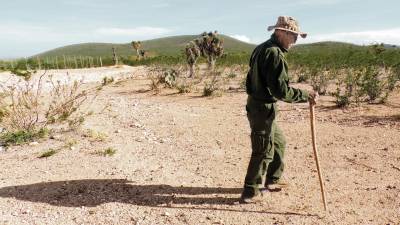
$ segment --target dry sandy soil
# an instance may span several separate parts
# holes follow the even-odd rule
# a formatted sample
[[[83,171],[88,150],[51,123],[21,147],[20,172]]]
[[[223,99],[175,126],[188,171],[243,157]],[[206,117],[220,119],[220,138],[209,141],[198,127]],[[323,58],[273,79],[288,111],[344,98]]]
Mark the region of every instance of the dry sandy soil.
[[[178,95],[176,90],[164,89],[157,96],[150,91],[144,67],[139,74],[136,69],[131,68],[129,79],[105,87],[91,107],[95,114],[89,117],[79,131],[57,134],[51,139],[40,140],[38,145],[13,146],[0,152],[0,224],[234,224],[400,224],[400,93],[395,93],[386,105],[364,105],[344,110],[334,107],[333,97],[323,96],[316,109],[317,125],[317,142],[327,197],[328,211],[323,210],[317,172],[312,152],[308,105],[279,103],[280,113],[277,119],[287,138],[287,147],[285,180],[291,185],[281,191],[269,193],[261,203],[244,205],[238,203],[250,154],[250,132],[245,111],[246,94],[241,90],[226,91],[221,97],[201,97],[201,91]],[[37,157],[50,148],[60,149],[59,153],[47,158]],[[111,147],[117,151],[114,156],[103,156],[97,153]],[[308,90],[309,86],[294,84]],[[100,112],[108,104],[107,110]],[[108,73],[103,71],[101,78]]]

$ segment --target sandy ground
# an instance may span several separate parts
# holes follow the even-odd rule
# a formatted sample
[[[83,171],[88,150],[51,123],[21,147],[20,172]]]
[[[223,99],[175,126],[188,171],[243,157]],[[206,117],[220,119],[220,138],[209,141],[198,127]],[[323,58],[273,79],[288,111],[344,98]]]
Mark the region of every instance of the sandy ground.
[[[201,93],[177,94],[175,90],[163,89],[159,96],[147,91],[149,82],[144,74],[134,74],[131,70],[131,78],[104,88],[91,109],[98,113],[108,103],[108,110],[89,117],[81,130],[55,135],[53,139],[40,140],[38,145],[14,146],[0,153],[0,224],[233,224],[400,224],[400,93],[394,94],[386,105],[365,105],[345,110],[335,108],[332,96],[323,96],[316,109],[317,125],[317,142],[327,195],[328,211],[324,213],[314,158],[312,152],[308,105],[279,103],[280,113],[277,119],[287,138],[286,172],[284,178],[291,185],[279,192],[269,193],[261,203],[244,205],[238,203],[250,154],[250,132],[244,107],[247,95],[242,91],[227,91],[220,97],[201,97]],[[50,148],[61,149],[56,155],[42,159],[37,157]],[[117,150],[114,156],[102,156],[96,153],[110,147]],[[309,89],[308,85],[295,85]],[[68,143],[75,143],[72,149]]]

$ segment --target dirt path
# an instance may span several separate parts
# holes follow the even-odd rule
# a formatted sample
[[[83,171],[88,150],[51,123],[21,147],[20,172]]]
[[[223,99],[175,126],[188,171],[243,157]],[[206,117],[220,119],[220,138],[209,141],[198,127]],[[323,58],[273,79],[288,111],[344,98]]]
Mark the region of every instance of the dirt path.
[[[81,131],[63,134],[52,139],[42,141],[36,146],[15,146],[0,153],[0,224],[327,224],[400,224],[400,121],[399,117],[400,93],[392,98],[389,106],[368,106],[348,110],[334,109],[331,97],[323,97],[317,108],[317,141],[325,182],[329,212],[324,214],[310,140],[308,105],[279,103],[280,111],[278,122],[288,140],[285,178],[291,185],[280,192],[271,193],[262,203],[247,205],[237,204],[250,155],[249,129],[244,108],[246,97],[244,92],[227,92],[222,97],[204,98],[198,93],[179,95],[172,90],[163,90],[160,95],[139,91],[148,88],[149,81],[140,76],[130,80],[105,87],[92,108],[96,112],[109,103],[108,111],[89,117]],[[48,158],[40,159],[36,157],[50,148],[61,148],[60,152]],[[96,153],[110,147],[116,150],[116,155],[104,157]],[[72,149],[68,143],[75,143]]]

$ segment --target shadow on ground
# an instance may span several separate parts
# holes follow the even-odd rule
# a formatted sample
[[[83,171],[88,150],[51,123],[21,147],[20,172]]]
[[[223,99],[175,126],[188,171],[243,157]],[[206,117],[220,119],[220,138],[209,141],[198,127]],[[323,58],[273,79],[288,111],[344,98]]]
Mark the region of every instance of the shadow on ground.
[[[316,215],[293,212],[250,211],[249,210],[226,207],[222,209],[215,205],[233,205],[238,202],[238,198],[242,190],[241,188],[189,187],[176,187],[168,185],[140,185],[132,183],[124,179],[89,179],[85,180],[76,180],[38,183],[34,184],[15,186],[11,186],[0,188],[0,197],[5,198],[14,198],[25,201],[47,203],[51,205],[67,207],[94,207],[106,203],[117,202],[142,206],[173,208],[187,208],[201,210],[217,210],[237,212],[250,212],[272,214],[292,215],[303,216],[316,216]],[[227,195],[236,195],[232,197],[227,197]]]
[[[14,198],[26,201],[37,202],[42,202],[57,206],[76,207],[94,207],[103,203],[116,202],[139,205],[152,206],[156,206],[173,203],[176,204],[190,204],[194,205],[203,204],[232,204],[239,199],[235,198],[217,197],[212,194],[240,194],[241,189],[237,188],[188,187],[175,187],[167,185],[137,185],[123,179],[89,179],[87,180],[77,180],[39,183],[26,185],[4,187],[0,189],[0,197]],[[206,195],[211,197],[203,197]]]

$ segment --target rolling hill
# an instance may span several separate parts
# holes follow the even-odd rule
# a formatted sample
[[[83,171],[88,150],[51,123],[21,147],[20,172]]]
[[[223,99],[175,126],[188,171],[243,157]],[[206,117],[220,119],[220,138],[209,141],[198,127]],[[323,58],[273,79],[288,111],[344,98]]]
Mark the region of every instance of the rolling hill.
[[[116,51],[119,56],[127,56],[136,54],[132,48],[130,43],[121,44],[105,43],[84,43],[71,45],[58,48],[38,54],[31,57],[42,57],[69,56],[86,56],[99,57],[97,56],[106,57],[112,56],[112,47],[116,47]],[[175,55],[180,53],[188,42],[199,36],[195,35],[181,35],[142,41],[142,49],[149,51],[150,55]],[[220,35],[224,39],[225,52],[250,52],[254,49],[255,45],[243,42],[225,35]]]

